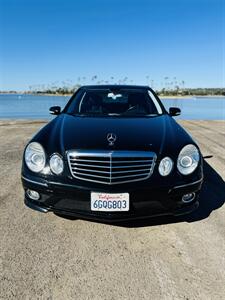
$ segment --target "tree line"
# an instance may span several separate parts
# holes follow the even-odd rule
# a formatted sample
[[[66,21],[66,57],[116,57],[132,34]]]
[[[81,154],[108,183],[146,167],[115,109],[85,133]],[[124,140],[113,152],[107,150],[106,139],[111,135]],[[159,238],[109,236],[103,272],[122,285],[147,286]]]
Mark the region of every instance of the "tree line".
[[[73,94],[80,86],[84,85],[88,82],[89,84],[98,85],[103,84],[107,85],[108,84],[129,85],[135,84],[135,81],[126,77],[119,79],[117,79],[113,76],[105,80],[101,79],[96,75],[94,75],[90,78],[79,76],[74,84],[73,80],[68,79],[62,82],[56,81],[50,84],[46,84],[30,85],[29,90],[24,93],[41,94],[68,95]],[[144,84],[150,86],[155,90],[158,95],[163,96],[194,96],[192,95],[200,96],[213,95],[217,96],[221,95],[225,96],[225,88],[192,88],[186,87],[186,84],[184,80],[178,80],[176,76],[172,77],[166,76],[159,82],[155,82],[149,75],[145,76],[145,80]],[[15,92],[13,91],[7,91],[10,92]]]

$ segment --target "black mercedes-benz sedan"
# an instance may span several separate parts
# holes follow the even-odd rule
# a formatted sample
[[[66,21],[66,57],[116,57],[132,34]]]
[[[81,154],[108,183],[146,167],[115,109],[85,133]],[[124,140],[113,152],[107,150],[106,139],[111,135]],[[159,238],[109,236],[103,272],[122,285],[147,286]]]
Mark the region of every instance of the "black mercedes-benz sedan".
[[[25,204],[29,207],[42,212],[53,212],[64,215],[71,215],[75,217],[107,221],[119,221],[168,214],[177,216],[191,212],[199,206],[198,199],[203,180],[202,156],[198,146],[190,136],[173,118],[181,113],[179,108],[171,107],[167,112],[155,92],[147,86],[111,85],[103,86],[84,86],[78,89],[68,102],[64,109],[56,106],[50,108],[50,113],[57,116],[32,138],[25,148],[22,169],[22,182],[25,193]]]

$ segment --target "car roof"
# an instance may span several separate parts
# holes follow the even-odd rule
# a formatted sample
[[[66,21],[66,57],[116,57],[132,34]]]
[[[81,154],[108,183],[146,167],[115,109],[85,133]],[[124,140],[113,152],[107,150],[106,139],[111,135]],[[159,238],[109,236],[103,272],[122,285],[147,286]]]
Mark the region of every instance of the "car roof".
[[[113,84],[115,85],[86,85],[79,87],[82,89],[143,89],[141,90],[146,89],[150,89],[150,87],[149,86],[135,85],[119,85]]]

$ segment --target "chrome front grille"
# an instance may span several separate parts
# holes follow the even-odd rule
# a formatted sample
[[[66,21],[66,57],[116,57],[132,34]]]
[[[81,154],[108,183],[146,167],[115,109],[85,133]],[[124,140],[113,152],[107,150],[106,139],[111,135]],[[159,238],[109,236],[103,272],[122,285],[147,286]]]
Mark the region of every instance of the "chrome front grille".
[[[155,163],[156,158],[156,154],[152,152],[144,151],[86,151],[82,150],[76,151],[72,150],[67,153],[69,166],[72,176],[78,179],[88,181],[95,182],[112,185],[113,184],[118,184],[144,180],[150,177],[153,171]]]

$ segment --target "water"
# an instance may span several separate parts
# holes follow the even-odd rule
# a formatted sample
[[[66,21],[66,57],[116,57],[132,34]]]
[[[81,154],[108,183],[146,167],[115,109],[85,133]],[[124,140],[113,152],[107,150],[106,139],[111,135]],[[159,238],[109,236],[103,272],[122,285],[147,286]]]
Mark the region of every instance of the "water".
[[[70,97],[66,96],[46,96],[32,95],[4,94],[0,94],[0,119],[51,119],[52,117],[49,113],[49,107],[57,105],[64,107]],[[172,106],[180,108],[182,112],[180,116],[176,118],[182,119],[186,119],[219,120],[225,120],[225,97],[193,97],[191,98],[162,99],[163,103],[167,109]]]
[[[197,119],[206,120],[224,120],[225,118],[225,97],[193,97],[191,98],[186,98],[166,99],[162,99],[162,101],[166,109],[169,109],[169,107],[179,107],[181,110],[181,115],[176,119],[182,119],[189,120],[194,119],[199,120]]]
[[[49,113],[49,107],[57,105],[64,107],[68,101],[70,97],[60,96],[49,96],[29,95],[7,94],[0,94],[0,119],[6,118],[7,119],[49,119],[52,117]]]

